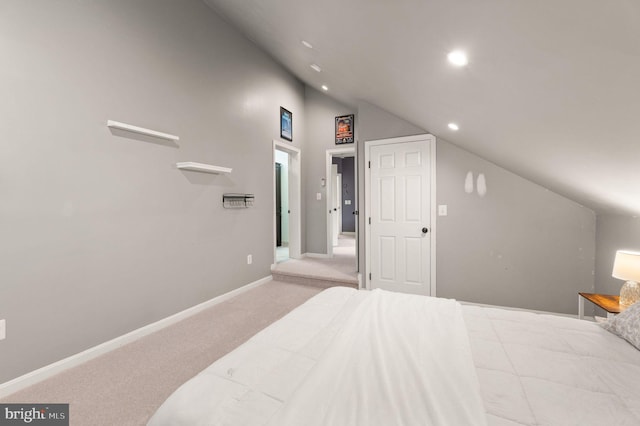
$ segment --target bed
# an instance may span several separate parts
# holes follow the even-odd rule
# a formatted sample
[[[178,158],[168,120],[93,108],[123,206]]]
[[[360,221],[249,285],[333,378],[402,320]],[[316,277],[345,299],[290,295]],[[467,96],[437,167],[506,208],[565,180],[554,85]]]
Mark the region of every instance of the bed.
[[[360,291],[343,287],[335,287],[323,291],[185,383],[168,398],[148,422],[150,426],[165,425],[297,425],[492,425],[640,425],[640,351],[630,343],[595,323],[566,317],[460,304],[452,300],[376,291]]]

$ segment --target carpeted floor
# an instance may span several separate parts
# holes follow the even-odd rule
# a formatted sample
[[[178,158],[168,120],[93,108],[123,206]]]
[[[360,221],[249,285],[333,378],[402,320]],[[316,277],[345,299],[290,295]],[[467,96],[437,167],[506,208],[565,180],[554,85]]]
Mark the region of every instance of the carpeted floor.
[[[340,234],[338,238],[338,245],[333,247],[333,252],[334,256],[338,256],[344,258],[346,263],[350,263],[355,269],[356,263],[356,240],[354,234]]]
[[[338,241],[339,245],[333,248],[333,258],[327,258],[305,257],[301,259],[291,259],[279,263],[272,268],[272,273],[274,277],[283,281],[300,283],[310,285],[325,287],[336,285],[344,285],[354,287],[358,287],[356,258],[355,253],[355,237],[352,235],[343,235],[341,234]]]
[[[319,288],[275,281],[270,281],[169,327],[7,397],[0,402],[45,403],[70,403],[70,424],[79,426],[120,425],[144,425],[159,406],[175,389],[219,358],[237,347],[258,332],[319,292]]]

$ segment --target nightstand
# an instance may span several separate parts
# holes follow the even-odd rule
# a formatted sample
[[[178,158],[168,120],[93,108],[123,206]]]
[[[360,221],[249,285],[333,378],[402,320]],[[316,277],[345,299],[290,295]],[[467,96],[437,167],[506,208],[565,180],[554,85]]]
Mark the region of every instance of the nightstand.
[[[579,293],[578,301],[579,300],[578,319],[584,319],[584,299],[588,300],[597,306],[603,309],[607,312],[607,318],[610,318],[621,312],[622,310],[619,304],[619,296],[615,295],[596,294],[588,293]]]

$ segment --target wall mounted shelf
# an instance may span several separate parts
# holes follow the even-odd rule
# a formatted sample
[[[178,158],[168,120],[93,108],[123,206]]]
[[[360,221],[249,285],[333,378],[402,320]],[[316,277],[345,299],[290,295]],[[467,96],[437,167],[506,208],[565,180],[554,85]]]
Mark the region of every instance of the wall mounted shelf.
[[[228,174],[232,172],[232,168],[229,168],[200,163],[192,162],[181,162],[176,164],[178,169],[194,171],[215,174]]]
[[[170,134],[161,132],[140,127],[132,125],[111,120],[107,120],[107,125],[108,127],[117,129],[136,133],[148,136],[155,137],[172,141],[178,141],[180,137]]]
[[[223,195],[223,208],[247,208],[253,206],[255,196],[252,194],[227,193]]]

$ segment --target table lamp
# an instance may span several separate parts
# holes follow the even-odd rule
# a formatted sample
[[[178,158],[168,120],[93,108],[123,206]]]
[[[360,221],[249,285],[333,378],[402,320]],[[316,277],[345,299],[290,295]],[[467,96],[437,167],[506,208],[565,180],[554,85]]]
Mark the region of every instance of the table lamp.
[[[624,309],[640,300],[640,286],[637,281],[640,281],[640,253],[636,252],[618,250],[616,253],[613,269],[612,276],[619,279],[626,280],[626,283],[621,287],[619,306]]]

